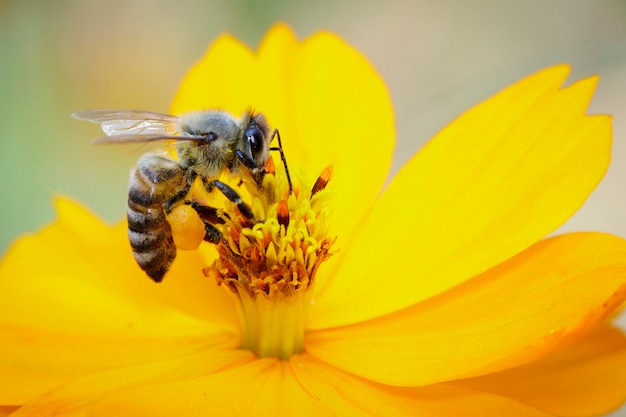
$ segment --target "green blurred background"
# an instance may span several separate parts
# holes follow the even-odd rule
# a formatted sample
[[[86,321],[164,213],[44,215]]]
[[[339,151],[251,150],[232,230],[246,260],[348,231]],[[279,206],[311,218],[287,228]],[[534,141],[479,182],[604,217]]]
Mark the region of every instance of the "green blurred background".
[[[399,145],[395,168],[408,159],[428,138],[458,113],[513,81],[544,66],[562,62],[574,64],[573,78],[598,73],[602,78],[591,111],[615,114],[614,160],[607,177],[580,212],[562,229],[568,230],[601,230],[626,236],[626,2],[622,0],[385,0],[322,0],[315,2],[278,0],[148,1],[0,0],[0,140],[2,147],[0,154],[0,254],[20,234],[36,230],[55,218],[50,199],[62,193],[82,202],[111,223],[124,216],[128,171],[139,153],[89,145],[89,139],[100,135],[99,127],[70,119],[69,112],[94,107],[131,108],[165,112],[182,76],[217,35],[227,30],[255,48],[266,30],[279,19],[288,22],[302,38],[321,28],[334,30],[367,55],[389,84],[396,109]]]

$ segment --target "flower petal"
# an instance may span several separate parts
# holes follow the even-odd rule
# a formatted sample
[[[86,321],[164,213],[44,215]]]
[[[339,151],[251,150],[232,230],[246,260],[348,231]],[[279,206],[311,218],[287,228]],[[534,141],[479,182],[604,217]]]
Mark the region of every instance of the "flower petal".
[[[336,191],[332,197],[333,212],[329,221],[329,230],[338,237],[336,247],[342,249],[322,268],[317,277],[317,290],[326,284],[334,285],[333,268],[341,263],[352,238],[364,220],[370,213],[388,175],[395,145],[395,133],[393,111],[390,98],[383,82],[366,59],[337,37],[329,33],[321,32],[304,41],[298,65],[294,70],[293,107],[287,116],[298,129],[293,135],[294,139],[289,146],[302,148],[295,154],[303,156],[295,161],[307,169],[307,173],[317,176],[328,165],[333,164],[334,174],[328,188]]]
[[[548,416],[548,414],[504,397],[482,392],[441,385],[434,385],[417,388],[403,388],[374,383],[345,373],[304,354],[290,358],[291,366],[297,378],[307,392],[323,404],[327,404],[337,416],[350,416],[429,417],[510,416]]]
[[[19,407],[11,406],[0,406],[0,417],[6,417],[8,416],[18,408]]]
[[[171,114],[179,114],[195,110],[200,110],[210,108],[217,108],[229,111],[236,115],[240,114],[254,103],[248,102],[249,90],[254,88],[254,71],[256,66],[252,52],[248,47],[235,38],[229,35],[222,35],[213,42],[199,62],[189,70],[177,91],[170,108]]]
[[[345,245],[371,208],[385,181],[392,160],[395,134],[393,114],[390,97],[382,80],[365,58],[335,35],[325,32],[319,32],[299,43],[287,25],[279,24],[271,29],[261,43],[257,55],[229,36],[222,36],[209,49],[203,58],[185,77],[172,104],[172,113],[178,113],[207,108],[220,108],[239,114],[251,106],[267,116],[272,126],[279,128],[288,163],[294,174],[307,175],[312,184],[325,167],[334,164],[334,175],[329,187],[338,190],[334,198],[330,229],[339,236],[338,246]]]
[[[337,367],[372,380],[395,385],[421,385],[486,374],[530,362],[582,335],[614,310],[626,297],[626,240],[601,233],[579,233],[554,237],[540,242],[506,262],[443,294],[417,305],[381,318],[340,328],[311,332],[305,341],[307,352]]]
[[[373,414],[392,417],[411,416],[492,416],[536,416],[547,417],[547,414],[506,398],[456,387],[436,386],[414,389],[405,389],[375,384],[349,375],[321,363],[307,355],[293,357],[290,361],[278,361],[274,359],[262,359],[204,377],[177,382],[142,386],[113,395],[98,402],[90,411],[93,416],[115,415],[120,417],[141,415],[160,416],[205,416],[209,411],[220,416],[252,415],[267,416],[369,416]]]
[[[379,201],[367,224],[360,228],[357,242],[346,250],[348,254],[333,278],[333,285],[320,295],[311,315],[311,326],[317,328],[353,323],[404,308],[442,292],[518,253],[558,227],[578,209],[603,176],[609,161],[611,134],[610,118],[606,116],[587,116],[583,114],[592,94],[597,78],[588,78],[559,90],[570,70],[565,66],[556,66],[542,71],[513,85],[465,113],[445,128],[401,170]]]
[[[25,403],[64,382],[99,371],[175,358],[199,351],[205,351],[235,349],[240,341],[233,334],[212,335],[189,337],[176,337],[165,335],[161,337],[136,336],[130,328],[127,336],[107,337],[72,335],[71,331],[46,333],[40,330],[34,331],[22,328],[18,329],[10,328],[0,325],[0,355],[3,359],[0,363],[0,404],[16,405]]]
[[[185,356],[165,359],[157,362],[130,366],[90,375],[72,380],[24,405],[14,417],[39,416],[47,415],[62,416],[89,415],[89,408],[96,402],[114,392],[160,381],[165,382],[198,377],[241,365],[254,360],[254,356],[251,352],[239,350],[220,351],[214,348],[209,347]]]
[[[134,332],[162,336],[168,333],[172,335],[206,333],[210,322],[220,331],[236,331],[237,321],[234,305],[223,290],[203,277],[201,269],[207,265],[200,254],[178,253],[183,260],[176,263],[163,284],[156,285],[139,269],[131,255],[125,225],[110,228],[83,208],[67,200],[57,200],[58,220],[39,233],[19,239],[9,250],[0,264],[0,322],[19,327],[69,331],[85,334],[126,334],[130,325]]]
[[[238,367],[198,378],[175,382],[141,386],[104,399],[97,403],[91,411],[91,416],[169,416],[185,417],[215,415],[222,417],[255,415],[260,416],[332,416],[326,405],[310,395],[300,386],[287,362],[268,358],[253,361]]]
[[[560,416],[577,417],[607,414],[622,405],[626,399],[626,359],[626,337],[621,330],[605,324],[601,326],[586,337],[533,363],[498,373],[456,382],[455,385],[478,390],[491,392],[513,398]]]
[[[125,227],[107,227],[84,209],[66,200],[58,200],[59,220],[35,235],[23,237],[11,247],[0,265],[0,358],[0,386],[4,387],[0,404],[19,404],[67,379],[97,370],[175,356],[215,342],[233,347],[238,341],[238,326],[234,305],[223,291],[202,277],[201,269],[204,265],[199,254],[182,254],[188,262],[177,262],[164,284],[156,285],[139,270],[130,254]]]

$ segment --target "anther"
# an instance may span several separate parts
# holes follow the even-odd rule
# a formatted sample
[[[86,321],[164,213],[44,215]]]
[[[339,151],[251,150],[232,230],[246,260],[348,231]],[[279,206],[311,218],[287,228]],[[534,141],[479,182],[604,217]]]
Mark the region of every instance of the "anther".
[[[286,228],[288,227],[289,223],[289,208],[286,200],[281,200],[278,205],[277,210],[277,217],[278,223],[282,225]]]
[[[275,174],[276,170],[275,162],[274,161],[272,157],[270,156],[266,161],[264,167],[264,171],[269,174]]]
[[[332,178],[333,172],[333,165],[329,165],[323,170],[312,188],[311,193],[311,197],[324,189]]]

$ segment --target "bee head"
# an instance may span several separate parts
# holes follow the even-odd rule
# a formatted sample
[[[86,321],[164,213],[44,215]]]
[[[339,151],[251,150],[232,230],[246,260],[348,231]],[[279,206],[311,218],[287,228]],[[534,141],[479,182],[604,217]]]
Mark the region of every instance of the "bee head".
[[[241,119],[237,119],[229,113],[219,110],[204,110],[206,111],[188,113],[179,117],[179,131],[183,140],[177,144],[180,164],[184,169],[191,168],[203,177],[214,177],[222,171],[227,169],[234,173],[238,173],[241,162],[253,171],[262,168],[269,156],[271,136],[269,126],[264,116],[250,111],[245,112]],[[184,136],[189,137],[188,141],[184,141]]]

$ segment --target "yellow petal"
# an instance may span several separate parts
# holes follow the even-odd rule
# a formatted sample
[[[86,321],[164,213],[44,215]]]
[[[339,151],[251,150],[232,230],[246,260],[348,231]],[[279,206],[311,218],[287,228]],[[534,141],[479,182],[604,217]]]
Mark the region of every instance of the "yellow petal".
[[[319,32],[300,42],[285,24],[278,24],[269,31],[255,54],[230,36],[221,36],[210,48],[198,64],[192,68],[183,81],[172,105],[172,112],[177,113],[215,107],[228,110],[238,115],[250,106],[266,115],[271,125],[279,129],[289,166],[295,175],[306,175],[312,183],[325,167],[332,164],[336,170],[328,188],[339,190],[333,198],[334,211],[330,223],[331,230],[339,236],[338,246],[344,246],[371,208],[387,176],[393,155],[395,132],[391,101],[383,81],[364,57],[335,35],[327,32]]]
[[[293,356],[290,361],[278,361],[274,359],[262,359],[211,375],[177,382],[142,386],[115,394],[96,403],[88,415],[99,416],[135,416],[139,415],[192,417],[212,414],[223,416],[257,415],[262,416],[368,416],[374,415],[394,417],[408,416],[441,417],[482,416],[528,416],[547,417],[548,415],[512,400],[486,393],[476,392],[457,387],[435,386],[417,389],[396,388],[368,382],[346,374],[307,356]]]
[[[131,256],[124,226],[108,227],[81,207],[66,200],[56,202],[60,219],[37,234],[21,238],[10,248],[0,266],[0,357],[7,359],[0,361],[0,386],[7,387],[0,402],[11,400],[8,404],[18,404],[66,379],[97,370],[177,355],[205,344],[227,339],[232,346],[237,342],[239,330],[234,306],[223,290],[202,276],[201,268],[206,266],[200,253],[181,254],[185,262],[177,262],[163,284],[154,284],[137,266]]]
[[[564,89],[559,89],[570,71],[567,66],[556,66],[539,72],[513,85],[465,113],[445,128],[400,171],[379,201],[367,224],[360,228],[357,242],[346,250],[347,255],[333,277],[333,284],[320,294],[311,317],[311,326],[317,328],[335,326],[365,320],[409,306],[451,288],[514,255],[554,230],[577,210],[602,177],[608,165],[611,136],[610,118],[606,116],[585,116],[584,112],[592,95],[597,78],[584,79]]]
[[[156,382],[167,382],[192,378],[212,374],[219,371],[241,365],[254,360],[254,355],[250,352],[239,350],[220,351],[214,348],[209,347],[181,357],[169,358],[156,362],[130,366],[90,375],[72,380],[24,405],[13,417],[40,416],[66,416],[89,415],[89,409],[92,405],[108,395],[123,390]]]
[[[0,323],[0,355],[3,359],[0,363],[0,404],[23,404],[65,382],[96,372],[135,365],[168,360],[202,350],[207,355],[216,350],[231,350],[236,348],[239,342],[237,337],[231,334],[210,334],[202,336],[175,337],[166,335],[159,337],[138,336],[129,328],[128,335],[116,337],[73,335],[70,330],[66,332],[46,332],[20,328],[8,328]]]
[[[204,417],[211,415],[223,417],[234,416],[291,416],[314,417],[333,416],[326,404],[313,397],[302,388],[295,377],[287,362],[274,359],[259,359],[238,367],[198,378],[169,383],[163,383],[142,386],[113,395],[98,402],[91,411],[92,416],[130,416]]]
[[[609,235],[596,233],[581,233],[560,236],[541,241],[512,259],[439,296],[407,309],[377,319],[340,328],[311,332],[305,340],[306,351],[339,368],[376,381],[397,385],[421,385],[490,373],[530,362],[582,335],[613,311],[626,297],[626,240]]]
[[[19,407],[11,406],[0,406],[0,417],[6,417],[8,416],[18,408]]]
[[[254,88],[254,76],[252,76],[255,67],[253,55],[249,48],[230,35],[222,35],[216,39],[199,62],[188,71],[183,82],[179,87],[170,108],[171,114],[179,114],[195,110],[201,110],[209,108],[217,108],[229,111],[236,115],[240,114],[253,104],[247,100],[249,88]]]
[[[208,264],[200,252],[192,254],[178,252],[180,257],[162,284],[156,285],[139,269],[131,255],[125,225],[108,227],[83,208],[67,200],[57,200],[58,220],[37,234],[20,238],[8,251],[0,266],[0,322],[16,327],[71,331],[75,333],[105,335],[126,333],[130,326],[137,334],[174,335],[205,332],[209,322],[217,329],[234,331],[237,327],[236,313],[233,304],[223,290],[203,277],[201,269]]]
[[[320,271],[317,277],[318,289],[326,285],[334,285],[334,265],[340,264],[350,245],[350,241],[373,206],[387,177],[395,144],[395,131],[392,105],[384,83],[363,56],[359,54],[334,35],[322,32],[313,36],[304,42],[298,65],[294,70],[293,99],[294,106],[287,115],[299,129],[295,132],[292,146],[302,149],[295,155],[303,155],[296,162],[305,167],[308,173],[316,176],[331,163],[334,168],[333,178],[327,187],[337,191],[332,198],[332,211],[328,229],[339,237],[335,246],[341,250]]]
[[[536,362],[509,370],[476,378],[456,382],[455,385],[495,393],[516,399],[560,416],[577,417],[607,414],[622,405],[626,398],[626,337],[620,330],[608,325],[602,325],[586,337]]]
[[[547,417],[548,414],[512,400],[492,394],[442,385],[434,385],[418,388],[405,388],[388,386],[371,382],[345,373],[305,355],[292,357],[290,361],[295,375],[306,391],[321,403],[326,405],[334,411],[333,415],[340,416],[437,417],[464,417],[539,416]]]

